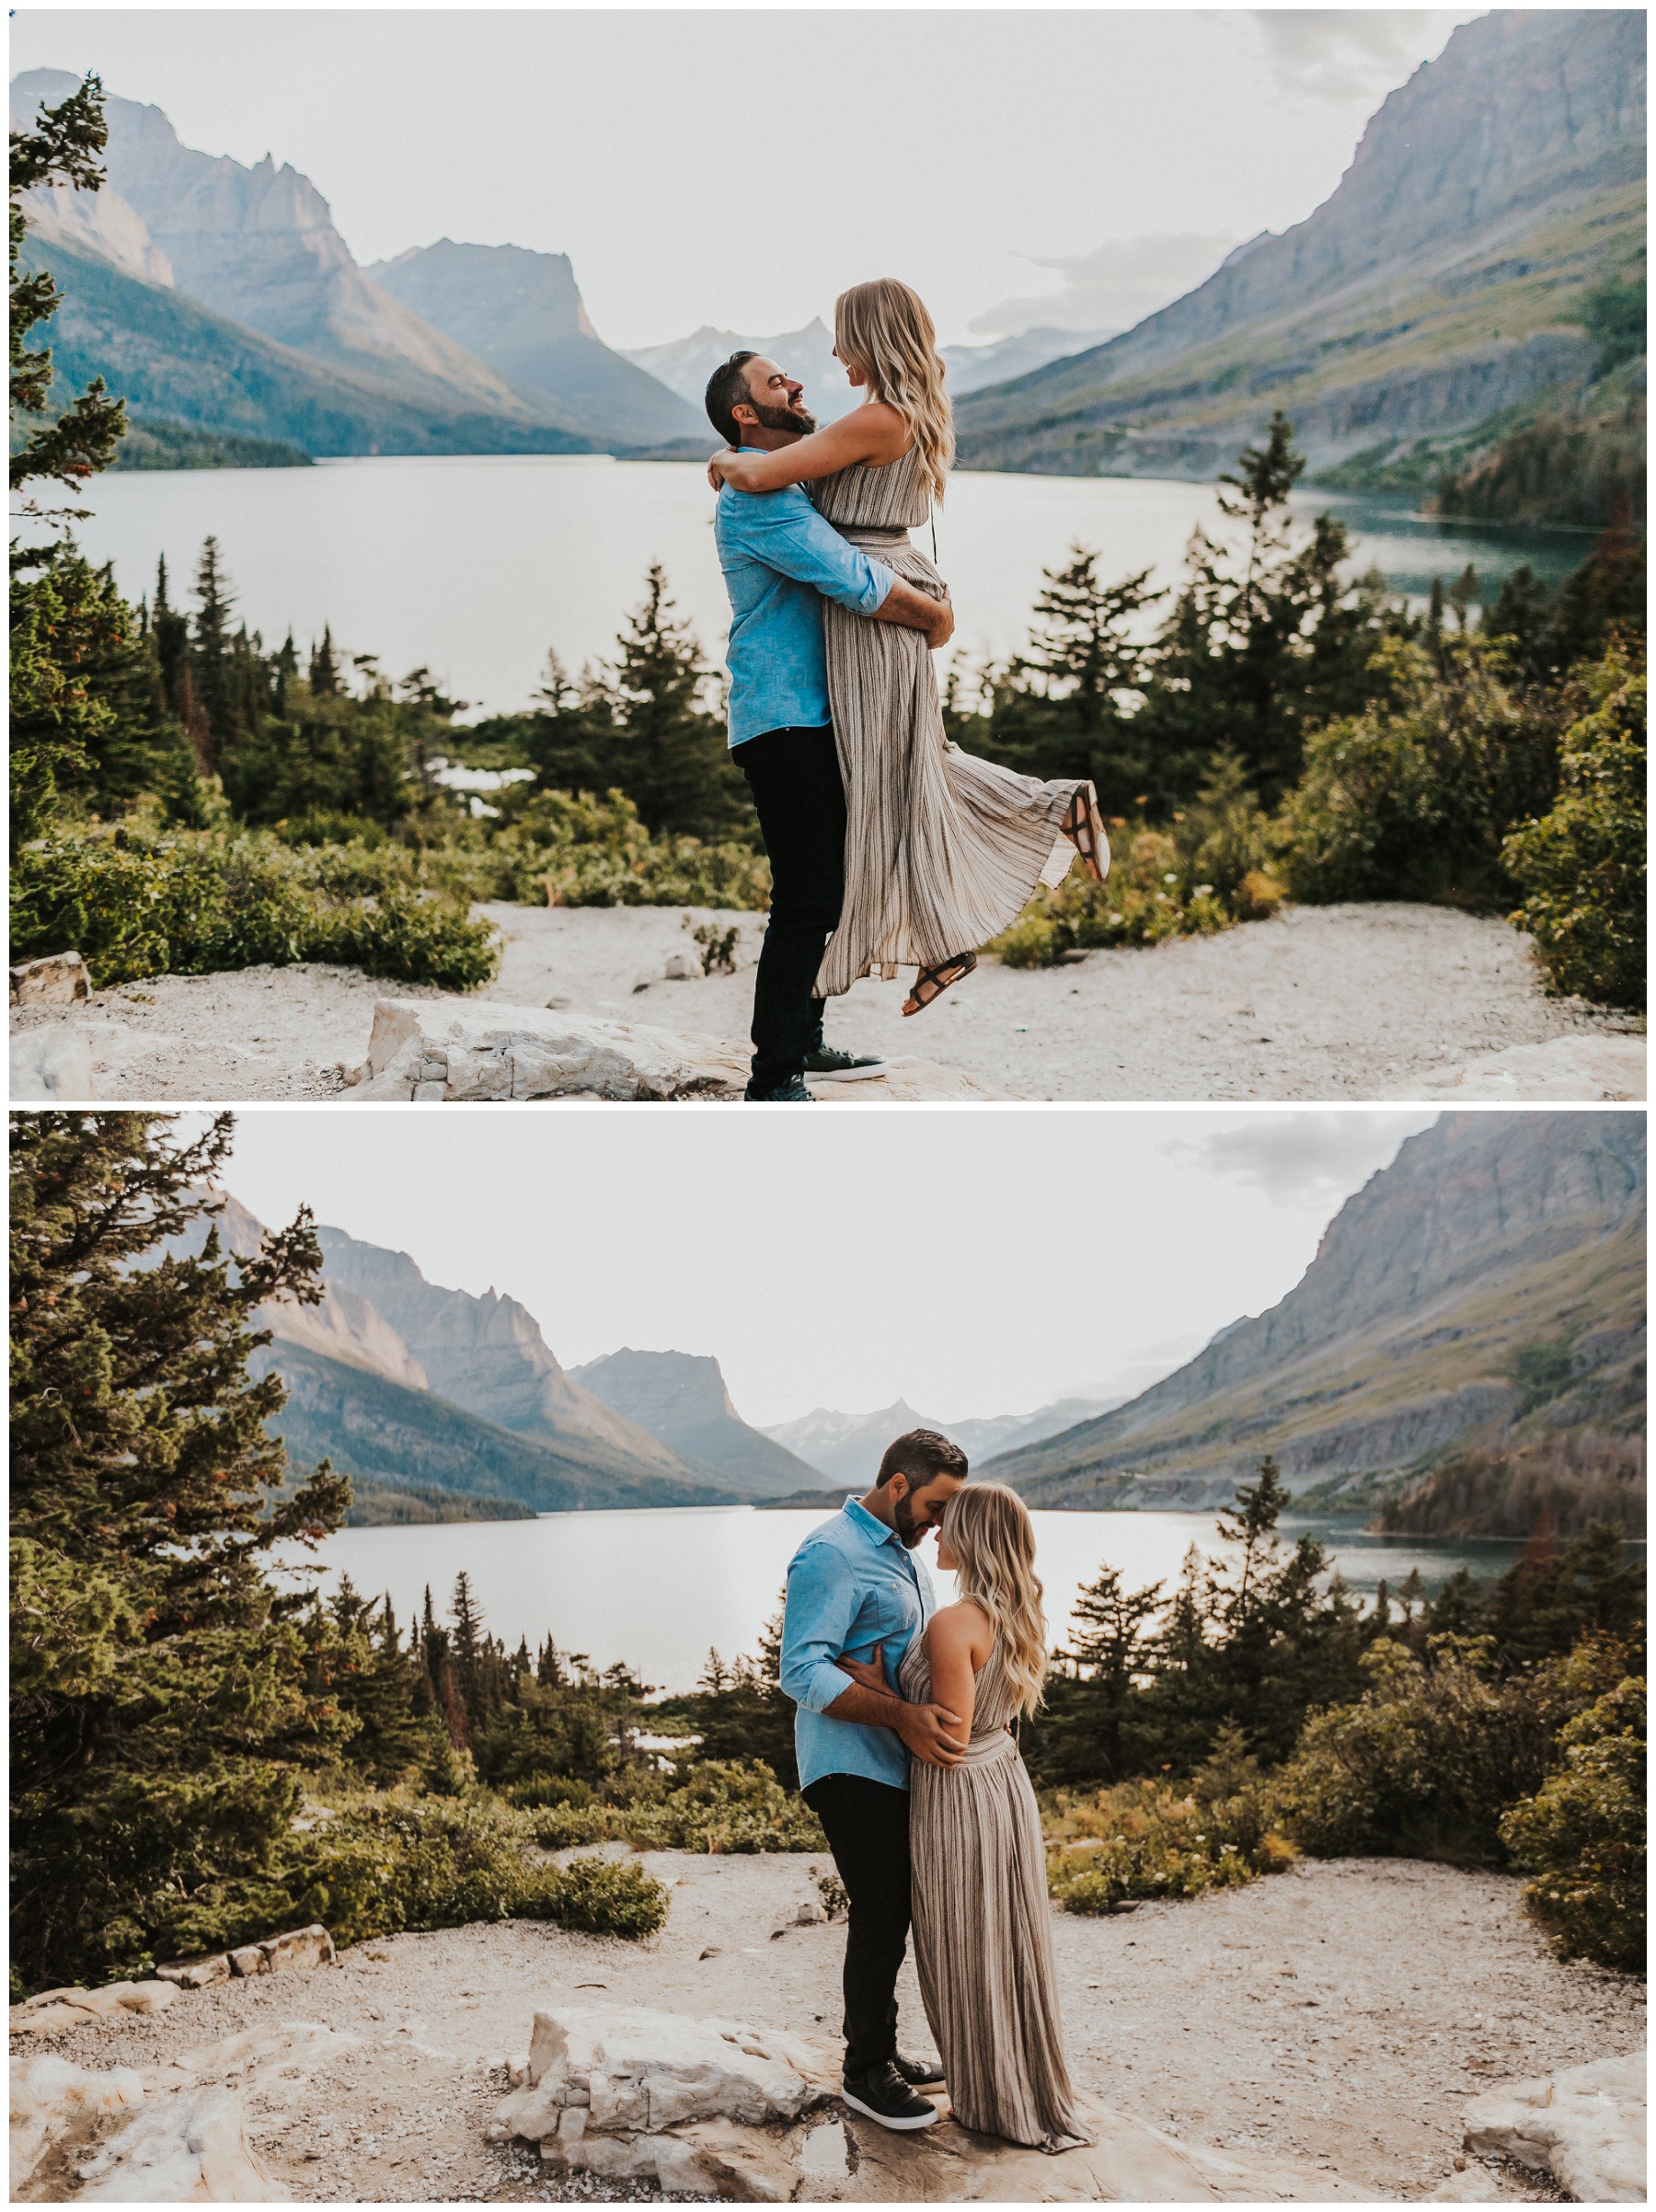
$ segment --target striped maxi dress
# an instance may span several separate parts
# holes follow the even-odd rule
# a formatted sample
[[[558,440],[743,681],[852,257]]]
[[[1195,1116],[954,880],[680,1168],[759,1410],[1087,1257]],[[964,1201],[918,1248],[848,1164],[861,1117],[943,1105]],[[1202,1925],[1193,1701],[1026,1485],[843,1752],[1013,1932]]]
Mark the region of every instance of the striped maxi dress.
[[[868,619],[823,601],[830,705],[847,803],[845,886],[840,923],[826,947],[815,986],[818,997],[839,996],[873,971],[890,981],[900,964],[934,965],[977,948],[1012,923],[1041,883],[1062,881],[1075,851],[1058,828],[1075,793],[1083,789],[1094,805],[1094,832],[1103,837],[1091,784],[1078,779],[1041,782],[964,752],[945,736],[931,653],[918,631]],[[848,540],[927,595],[943,596],[947,589],[935,565],[909,540],[908,530],[928,520],[931,501],[914,448],[894,462],[879,467],[858,464],[808,488],[820,513]]]
[[[912,1919],[916,1965],[926,2018],[941,2056],[954,2120],[970,2129],[1054,2153],[1090,2142],[1078,2119],[1063,2046],[1042,1841],[1035,1797],[1008,1722],[1016,1711],[997,1639],[977,1679],[970,1743],[962,1765],[946,1769],[914,1760],[910,1768]],[[898,1689],[910,1703],[930,1701],[930,1671],[922,1639],[915,1639],[898,1671]]]

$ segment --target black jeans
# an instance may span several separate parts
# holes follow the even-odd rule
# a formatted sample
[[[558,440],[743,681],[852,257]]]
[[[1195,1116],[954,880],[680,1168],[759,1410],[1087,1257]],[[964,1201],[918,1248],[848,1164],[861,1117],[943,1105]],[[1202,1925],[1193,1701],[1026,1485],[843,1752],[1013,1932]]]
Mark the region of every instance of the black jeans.
[[[859,1775],[832,1774],[814,1780],[800,1792],[821,1822],[850,1903],[844,1971],[845,2074],[855,2078],[893,2058],[897,2048],[896,1980],[905,1954],[910,1918],[909,1792]]]
[[[774,880],[769,921],[758,965],[753,1024],[753,1078],[756,1089],[772,1089],[803,1072],[806,1057],[822,1043],[822,1003],[812,992],[824,947],[839,918],[843,898],[846,806],[833,728],[776,729],[746,741],[733,749],[753,798]]]

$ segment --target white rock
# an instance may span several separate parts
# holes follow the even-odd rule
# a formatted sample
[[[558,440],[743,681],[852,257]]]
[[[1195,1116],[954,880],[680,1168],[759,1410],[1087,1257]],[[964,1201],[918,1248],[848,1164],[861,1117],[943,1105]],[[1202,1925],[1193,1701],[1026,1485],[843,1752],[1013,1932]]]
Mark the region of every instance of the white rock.
[[[90,978],[86,964],[78,951],[65,951],[10,967],[10,1004],[20,1007],[69,1005],[90,997]]]
[[[13,1100],[92,1101],[95,1098],[92,1053],[88,1038],[79,1030],[54,1027],[28,1030],[12,1038],[10,1047],[10,1094]]]
[[[275,1973],[310,1970],[334,1962],[335,1947],[328,1930],[317,1923],[300,1930],[287,1932],[262,1941],[257,1947],[265,1957],[265,1971]]]
[[[702,973],[700,962],[684,950],[675,950],[666,958],[662,979],[672,981],[698,979]]]
[[[80,1993],[66,2000],[95,2018],[107,2018],[122,2012],[126,1999],[137,1987],[129,1981],[123,1981]]]
[[[207,2201],[264,2203],[287,2200],[247,2143],[242,2103],[233,2092],[215,2087],[184,2090],[151,2101],[79,2171],[85,2183],[75,2201],[126,2203]]]
[[[233,1973],[237,1976],[246,1977],[263,1974],[269,1971],[269,1962],[261,1944],[254,1943],[230,1950],[227,1954]]]
[[[186,1961],[167,1963],[156,1967],[156,1977],[173,1983],[184,1989],[195,1989],[214,1985],[231,1978],[232,1970],[228,1954],[221,1953]]]
[[[1558,1100],[1570,1101],[1642,1100],[1647,1097],[1646,1043],[1642,1037],[1605,1034],[1571,1036],[1477,1056],[1460,1066],[1391,1090],[1389,1096],[1417,1098],[1451,1097],[1456,1100],[1491,1101]]]
[[[1644,2053],[1597,2061],[1545,2077],[1502,2085],[1473,2102],[1463,2112],[1466,2149],[1475,2152],[1497,2152],[1552,2176],[1575,2202],[1643,2202],[1645,2195],[1646,2102]]]
[[[88,2010],[67,2001],[29,2008],[20,2007],[13,2010],[9,2029],[12,2033],[48,2034],[86,2025],[96,2016]]]
[[[157,1979],[131,1985],[120,1999],[123,2008],[137,2014],[151,2015],[160,2012],[176,2000],[178,1993],[177,1986],[169,1982]]]
[[[144,2083],[136,2071],[124,2068],[98,2070],[84,2068],[54,2054],[11,2061],[10,2168],[14,2198],[31,2175],[46,2151],[78,2124],[107,2113],[140,2105],[144,2096]]]

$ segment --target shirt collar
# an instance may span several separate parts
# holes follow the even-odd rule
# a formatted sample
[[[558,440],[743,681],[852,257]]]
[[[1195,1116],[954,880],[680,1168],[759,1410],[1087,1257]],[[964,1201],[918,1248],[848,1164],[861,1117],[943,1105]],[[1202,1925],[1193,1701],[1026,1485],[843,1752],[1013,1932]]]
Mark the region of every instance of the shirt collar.
[[[858,1498],[852,1494],[846,1498],[844,1511],[854,1526],[874,1543],[893,1543],[903,1550],[902,1541],[895,1529],[888,1527],[862,1505]]]

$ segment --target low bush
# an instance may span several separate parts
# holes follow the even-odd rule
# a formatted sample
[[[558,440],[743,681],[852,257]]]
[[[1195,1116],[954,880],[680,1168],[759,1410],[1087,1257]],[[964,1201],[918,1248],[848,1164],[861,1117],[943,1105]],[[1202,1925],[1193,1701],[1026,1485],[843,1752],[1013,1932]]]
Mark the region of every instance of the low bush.
[[[534,904],[579,906],[696,905],[757,911],[769,905],[769,865],[759,850],[742,842],[707,844],[688,835],[651,835],[632,801],[617,789],[605,794],[519,791],[505,796],[502,823],[476,858],[472,895]]]
[[[1294,1848],[1272,1826],[1270,1795],[1258,1761],[1246,1754],[1241,1731],[1231,1724],[1221,1731],[1213,1755],[1183,1788],[1148,1781],[1125,1782],[1090,1795],[1059,1791],[1043,1800],[1043,1831],[1048,1846],[1048,1892],[1068,1911],[1087,1914],[1108,1913],[1124,1901],[1147,1897],[1199,1895],[1213,1889],[1244,1885],[1262,1874],[1284,1871],[1295,1859]]]
[[[1283,1830],[1314,1856],[1409,1855],[1471,1865],[1503,1862],[1502,1816],[1514,1801],[1538,1791],[1554,1760],[1560,1729],[1622,1677],[1626,1653],[1609,1638],[1588,1637],[1567,1657],[1502,1676],[1496,1671],[1492,1638],[1445,1636],[1431,1639],[1425,1661],[1387,1637],[1375,1642],[1360,1662],[1371,1684],[1357,1703],[1326,1708],[1305,1721],[1295,1754],[1274,1780],[1273,1795]]]
[[[668,1890],[640,1865],[592,1857],[572,1859],[564,1867],[544,1870],[538,1888],[520,1909],[526,1917],[546,1918],[573,1931],[638,1940],[655,1934],[667,1922],[670,1902]]]
[[[1560,1736],[1564,1760],[1535,1793],[1513,1805],[1501,1819],[1501,1835],[1515,1866],[1536,1876],[1524,1892],[1526,1908],[1547,1928],[1560,1956],[1579,1956],[1627,1972],[1642,1971],[1645,1951],[1646,1798],[1646,1691],[1643,1678],[1628,1676],[1565,1725]]]
[[[396,863],[377,858],[368,847],[290,849],[268,833],[180,832],[170,835],[119,826],[38,839],[18,855],[12,875],[12,939],[16,960],[72,949],[82,951],[98,988],[164,973],[198,974],[309,961],[359,964],[371,974],[465,991],[493,976],[498,960],[494,932],[451,901],[395,878]]]
[[[1548,812],[1525,823],[1506,839],[1502,858],[1509,873],[1526,895],[1512,920],[1533,936],[1550,989],[1611,1006],[1641,1009],[1645,1004],[1646,870],[1646,678],[1642,663],[1635,670],[1622,648],[1614,646],[1586,681],[1592,709],[1570,724],[1563,738],[1560,789]]]
[[[824,1850],[826,1840],[814,1815],[795,1794],[784,1790],[766,1763],[707,1760],[693,1765],[682,1783],[640,1791],[627,1803],[554,1803],[532,1814],[533,1833],[544,1848],[555,1849],[607,1839],[624,1839],[641,1849],[694,1850],[716,1854]]]

